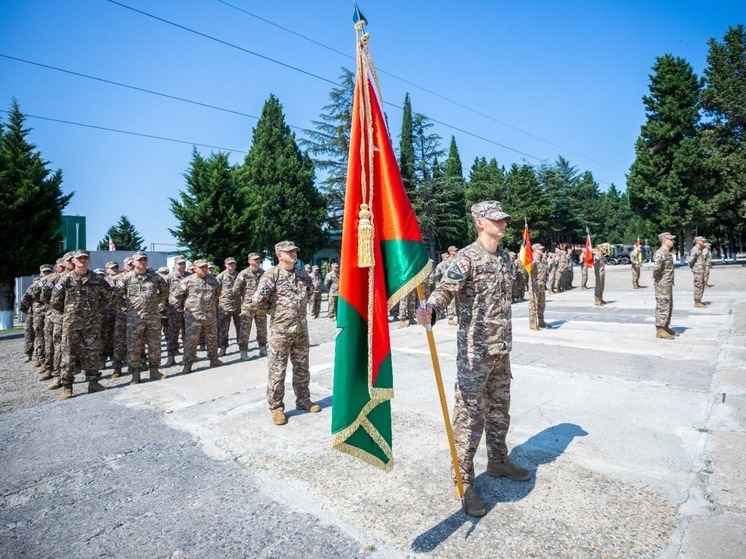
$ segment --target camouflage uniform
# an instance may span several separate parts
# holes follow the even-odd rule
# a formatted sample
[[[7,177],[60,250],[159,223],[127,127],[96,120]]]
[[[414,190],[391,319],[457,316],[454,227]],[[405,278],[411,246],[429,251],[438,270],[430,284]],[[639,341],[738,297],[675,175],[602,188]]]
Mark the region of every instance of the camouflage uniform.
[[[241,311],[240,298],[235,295],[233,291],[234,284],[239,274],[235,270],[232,274],[226,269],[216,276],[217,281],[221,284],[221,292],[218,311],[218,345],[223,351],[226,350],[229,344],[229,337],[231,321],[233,321],[236,333],[236,337],[239,338],[241,325],[240,321]]]
[[[179,340],[180,334],[185,341],[186,336],[184,327],[185,319],[183,302],[177,299],[174,295],[176,288],[189,274],[185,273],[180,273],[175,269],[167,276],[166,280],[169,286],[168,308],[167,353],[170,359],[178,354]]]
[[[581,289],[588,289],[587,285],[588,275],[588,267],[586,264],[586,258],[587,250],[584,246],[580,256],[581,280]]]
[[[143,274],[139,274],[134,270],[126,273],[116,286],[126,308],[126,325],[128,356],[128,361],[131,371],[141,371],[143,367],[143,355],[147,345],[148,366],[151,370],[158,367],[161,360],[161,321],[159,306],[168,299],[168,285],[164,278],[150,269]]]
[[[327,288],[328,294],[328,318],[332,319],[336,318],[336,311],[339,288],[339,275],[338,271],[332,270],[325,277],[324,282]]]
[[[570,267],[570,263],[566,253],[562,252],[557,255],[557,266],[552,287],[552,292],[561,292],[565,290],[566,286],[568,268]]]
[[[19,311],[25,313],[26,315],[24,322],[24,353],[26,357],[25,360],[27,362],[32,360],[34,352],[34,335],[33,314],[31,297],[26,300],[22,298],[19,304]]]
[[[515,271],[515,280],[513,294],[514,302],[523,301],[525,297],[525,293],[527,288],[528,278],[528,274],[523,264],[520,259],[516,259],[514,263]]]
[[[221,292],[221,285],[213,275],[209,274],[202,278],[196,274],[192,274],[181,281],[176,287],[171,295],[174,299],[182,304],[184,309],[184,324],[185,338],[183,364],[190,366],[196,359],[197,349],[201,335],[204,334],[205,342],[208,356],[211,362],[217,360],[218,345],[217,340],[217,315],[218,303]]]
[[[54,287],[66,272],[50,274],[42,289],[42,299],[47,305],[47,315],[45,323],[45,361],[44,365],[46,370],[51,371],[52,376],[59,377],[61,369],[62,323],[63,313],[51,306],[51,297]]]
[[[401,299],[399,303],[399,310],[398,317],[401,326],[407,326],[410,324],[416,324],[415,313],[417,306],[417,290],[415,289]]]
[[[702,298],[705,286],[705,260],[703,256],[703,251],[701,247],[696,244],[692,248],[689,256],[688,265],[693,273],[694,298],[695,306],[697,303],[702,304],[701,300]],[[701,237],[697,237],[697,239],[701,239]]]
[[[674,260],[672,254],[665,247],[661,246],[656,252],[653,259],[653,272],[656,304],[655,315],[656,328],[668,329],[670,324],[673,303],[672,294],[674,283]]]
[[[256,339],[262,355],[266,351],[267,343],[267,314],[265,305],[256,305],[252,300],[264,272],[260,267],[256,272],[249,267],[239,273],[233,287],[234,292],[241,304],[240,331],[238,343],[240,351],[247,352],[253,323],[256,324]]]
[[[35,279],[23,295],[22,300],[23,307],[30,307],[31,311],[33,332],[33,355],[35,360],[35,364],[42,364],[45,360],[45,326],[46,306],[42,300],[41,296],[42,288],[46,280],[45,275]]]
[[[641,269],[641,252],[638,246],[635,246],[630,254],[630,258],[632,277],[632,283],[633,289],[640,289],[639,281]]]
[[[310,403],[309,341],[307,319],[307,302],[313,291],[313,283],[303,269],[285,270],[279,263],[263,275],[252,298],[254,305],[271,306],[271,333],[269,347],[268,365],[269,377],[267,391],[267,398],[270,410],[274,412],[284,410],[285,383],[288,360],[293,364],[293,390],[295,394],[297,408]]]
[[[509,352],[512,346],[511,302],[512,290],[512,265],[504,251],[499,246],[496,253],[489,252],[478,241],[459,251],[444,273],[443,280],[429,297],[428,303],[436,311],[445,309],[456,296],[459,325],[457,337],[457,377],[453,424],[453,431],[462,477],[465,484],[474,483],[474,457],[482,435],[486,431],[487,451],[489,460],[502,464],[507,458],[506,436],[510,422],[509,410],[511,373]]]
[[[320,274],[318,272],[318,268],[315,268],[316,273],[312,273],[310,276],[313,286],[313,292],[309,306],[311,310],[311,314],[314,319],[319,318],[322,295],[322,287],[323,281]]]
[[[605,286],[605,251],[598,249],[594,251],[595,290],[594,292],[596,305],[601,305],[606,303],[603,299],[603,294]]]
[[[547,277],[548,271],[546,263],[543,259],[535,259],[532,264],[531,275],[532,288],[534,295],[529,304],[529,322],[532,327],[536,326],[537,328],[541,325],[545,325],[544,314],[546,303],[546,297]]]
[[[89,382],[97,380],[101,375],[99,371],[100,351],[100,318],[102,310],[111,302],[112,293],[109,284],[98,275],[89,270],[82,276],[74,271],[64,274],[54,286],[51,295],[51,306],[63,314],[62,321],[61,368],[60,383],[64,386],[71,386],[73,382],[75,361],[79,361]]]

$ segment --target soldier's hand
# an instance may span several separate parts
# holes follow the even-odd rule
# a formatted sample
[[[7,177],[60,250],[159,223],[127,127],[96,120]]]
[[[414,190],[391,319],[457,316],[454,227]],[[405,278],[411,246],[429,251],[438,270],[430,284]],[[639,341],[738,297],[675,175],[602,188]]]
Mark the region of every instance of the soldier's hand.
[[[416,310],[416,317],[418,324],[424,327],[429,327],[432,323],[432,317],[433,311],[432,307],[428,304],[425,308],[419,307]]]

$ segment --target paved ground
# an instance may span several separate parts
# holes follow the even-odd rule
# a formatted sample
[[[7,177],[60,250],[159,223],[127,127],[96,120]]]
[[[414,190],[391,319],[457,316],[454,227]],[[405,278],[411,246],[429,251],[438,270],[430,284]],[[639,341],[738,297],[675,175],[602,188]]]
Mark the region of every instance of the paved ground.
[[[705,293],[708,309],[693,309],[690,271],[678,268],[672,327],[682,335],[673,341],[655,339],[652,280],[646,264],[642,290],[632,291],[628,267],[607,267],[607,307],[593,307],[593,291],[574,290],[549,297],[546,318],[555,328],[537,333],[528,329],[526,303],[514,305],[514,330],[511,459],[536,472],[532,481],[520,483],[479,475],[476,483],[490,510],[481,520],[464,516],[451,490],[447,444],[423,328],[391,326],[396,396],[393,405],[395,467],[388,475],[329,448],[334,326],[327,320],[312,321],[312,395],[324,408],[320,414],[291,411],[286,427],[273,426],[265,402],[266,360],[239,363],[231,352],[229,366],[132,386],[105,378],[111,390],[90,396],[76,383],[76,398],[61,403],[37,381],[31,366],[20,364],[21,340],[0,339],[0,496],[0,557],[222,558],[227,557],[464,557],[597,557],[728,558],[744,556],[746,538],[746,269],[734,265],[714,267],[711,280],[716,286]],[[441,321],[434,329],[448,397],[452,406],[456,329]],[[480,448],[476,467],[483,472],[487,458]],[[292,411],[294,399],[288,384],[287,407]]]

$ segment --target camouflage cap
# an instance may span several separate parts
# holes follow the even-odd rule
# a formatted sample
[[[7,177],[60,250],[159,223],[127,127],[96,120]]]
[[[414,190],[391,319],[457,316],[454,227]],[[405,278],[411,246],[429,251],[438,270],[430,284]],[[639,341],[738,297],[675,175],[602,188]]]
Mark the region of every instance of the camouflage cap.
[[[458,249],[457,247],[452,245],[453,246],[449,246],[447,250],[450,254],[450,251],[458,251]]]
[[[215,264],[212,262],[208,262],[208,267],[209,269],[213,269],[215,268]]]
[[[97,268],[93,270],[94,273],[98,275],[103,275],[106,273],[104,269],[100,268]]]
[[[116,262],[114,261],[110,261],[105,264],[105,269],[118,268],[119,266],[120,265]]]
[[[73,258],[86,257],[90,258],[90,257],[89,253],[85,250],[79,249],[73,253]]]
[[[196,267],[208,267],[208,262],[204,259],[198,259],[194,261],[193,266]]]
[[[63,261],[67,261],[73,258],[73,252],[67,252],[63,255],[62,259]]]
[[[176,264],[181,263],[186,263],[186,258],[182,255],[176,255],[174,259],[174,263]]]
[[[339,266],[339,264],[335,262],[336,263],[332,263],[331,266],[333,268],[338,268]]]
[[[506,219],[510,220],[511,216],[503,211],[500,202],[492,200],[477,203],[471,206],[471,211],[474,219],[483,218],[498,221],[496,220]]]
[[[123,262],[125,266],[129,264],[133,261],[132,257],[127,257],[125,258],[124,258]]]
[[[64,265],[65,260],[62,258],[60,258],[56,260],[56,265]]]
[[[50,274],[53,270],[52,266],[48,264],[44,264],[40,266],[39,271],[43,273],[44,272],[50,272]]]
[[[536,251],[538,250],[542,251],[544,250],[544,246],[539,243],[534,243],[531,245],[532,251]]]
[[[253,252],[248,254],[248,260],[250,260],[261,259],[261,255],[257,253]]]
[[[146,253],[142,251],[138,251],[133,254],[131,258],[136,261],[142,259],[146,259],[148,258]]]
[[[317,265],[315,265],[311,267],[313,268],[311,269],[316,270],[320,270],[320,267]]]
[[[512,251],[511,251],[507,254],[509,254],[509,257],[514,258],[516,257],[516,253]]]
[[[694,239],[695,242],[703,242],[703,243],[707,241],[707,240],[705,237],[701,236],[696,236]]]
[[[445,252],[441,254],[441,258],[444,259],[449,257],[449,256],[448,252]]]
[[[224,260],[224,264],[236,263],[236,259],[233,257],[229,257]]]
[[[608,243],[604,243],[597,245],[597,250],[604,252],[608,252],[610,248],[610,244]]]
[[[278,242],[275,246],[275,251],[278,252],[282,251],[283,252],[288,252],[298,250],[298,247],[291,241],[285,241]]]
[[[163,267],[158,268],[157,272],[161,275],[168,275],[169,271],[167,267],[165,266],[161,266]]]
[[[675,241],[676,237],[670,233],[669,232],[665,232],[658,235],[659,241],[663,242],[662,241],[667,239],[670,240]]]

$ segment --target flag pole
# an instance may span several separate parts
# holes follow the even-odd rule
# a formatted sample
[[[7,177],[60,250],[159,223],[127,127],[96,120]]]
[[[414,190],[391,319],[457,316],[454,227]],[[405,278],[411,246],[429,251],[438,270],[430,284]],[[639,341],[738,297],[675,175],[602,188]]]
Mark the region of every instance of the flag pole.
[[[426,333],[437,387],[439,395],[442,413],[446,430],[456,481],[457,489],[462,503],[462,507],[466,510],[464,500],[464,488],[456,451],[454,439],[444,390],[439,362],[432,327],[429,323],[426,327]],[[421,283],[417,287],[417,292],[421,308],[425,308],[426,304],[425,292]]]

